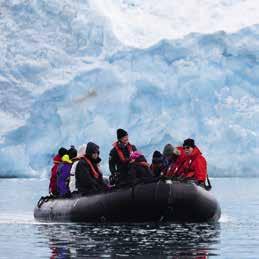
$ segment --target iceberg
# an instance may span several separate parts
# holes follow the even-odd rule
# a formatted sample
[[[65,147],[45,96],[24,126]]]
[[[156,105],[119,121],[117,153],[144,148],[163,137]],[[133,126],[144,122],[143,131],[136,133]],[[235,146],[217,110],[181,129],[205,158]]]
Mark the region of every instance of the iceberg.
[[[115,35],[111,21],[101,13],[91,1],[76,1],[72,3],[68,1],[16,1],[1,3],[0,28],[2,33],[0,37],[0,113],[1,117],[0,142],[0,177],[45,177],[49,172],[51,165],[51,159],[60,146],[80,145],[89,141],[96,142],[101,148],[101,155],[105,174],[108,174],[108,155],[116,136],[116,128],[123,127],[129,132],[130,139],[150,160],[154,149],[161,150],[166,143],[181,145],[184,138],[193,137],[208,161],[209,172],[210,176],[258,176],[258,149],[259,98],[259,25],[248,26],[232,33],[219,31],[208,34],[198,33],[189,33],[178,39],[163,39],[148,47],[136,47],[127,45]]]

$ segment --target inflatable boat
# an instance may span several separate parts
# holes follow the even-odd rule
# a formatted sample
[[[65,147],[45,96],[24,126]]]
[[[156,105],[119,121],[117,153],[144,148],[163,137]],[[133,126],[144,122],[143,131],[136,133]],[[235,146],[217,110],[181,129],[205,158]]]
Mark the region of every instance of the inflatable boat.
[[[217,201],[211,193],[203,188],[193,183],[186,183],[168,180],[164,181],[155,182],[139,184],[130,187],[113,190],[109,192],[96,194],[88,196],[77,196],[70,198],[47,198],[39,200],[34,212],[34,216],[37,220],[44,221],[60,221],[83,222],[139,222],[154,222],[158,221],[175,222],[214,222],[219,220],[221,213],[220,207]]]

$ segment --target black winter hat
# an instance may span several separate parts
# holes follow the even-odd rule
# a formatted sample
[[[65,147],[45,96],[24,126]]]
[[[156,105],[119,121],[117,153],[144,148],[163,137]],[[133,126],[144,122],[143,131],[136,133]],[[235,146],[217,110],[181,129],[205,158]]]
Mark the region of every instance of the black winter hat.
[[[71,145],[70,149],[68,151],[69,158],[72,159],[76,157],[77,157],[77,151],[73,145]]]
[[[193,139],[187,138],[189,139],[185,139],[183,143],[183,146],[188,146],[194,148],[195,147],[195,143]]]
[[[117,129],[117,138],[118,140],[124,137],[125,136],[129,135],[128,134],[125,130],[121,129]]]
[[[86,154],[91,156],[92,154],[98,152],[99,154],[99,146],[92,142],[88,142],[86,149]]]
[[[162,163],[163,161],[163,155],[160,153],[162,152],[160,152],[156,150],[157,151],[154,151],[152,158],[152,163],[155,164]]]
[[[68,150],[66,148],[62,147],[58,150],[58,153],[61,157],[65,155],[66,154],[68,154]]]

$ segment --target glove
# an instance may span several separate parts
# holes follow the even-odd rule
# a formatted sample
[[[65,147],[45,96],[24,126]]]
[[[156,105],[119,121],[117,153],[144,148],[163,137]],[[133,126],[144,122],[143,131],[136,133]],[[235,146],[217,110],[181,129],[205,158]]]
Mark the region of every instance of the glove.
[[[109,181],[111,185],[115,185],[118,181],[118,172],[114,172],[113,174],[109,176]]]

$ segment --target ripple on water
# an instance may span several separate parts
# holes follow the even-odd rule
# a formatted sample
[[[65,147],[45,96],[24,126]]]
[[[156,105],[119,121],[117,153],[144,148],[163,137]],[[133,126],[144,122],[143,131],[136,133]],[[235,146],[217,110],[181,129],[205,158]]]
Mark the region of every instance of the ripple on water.
[[[91,257],[105,255],[116,256],[143,255],[147,256],[164,255],[187,255],[191,256],[196,255],[213,255],[217,254],[216,250],[214,246],[219,240],[220,227],[219,224],[209,225],[211,224],[171,224],[155,225],[146,224],[114,225],[103,224],[99,225],[89,224],[69,224],[65,225],[54,225],[50,227],[45,225],[38,225],[37,230],[40,234],[46,236],[51,247],[61,247],[66,244],[63,248],[68,254],[72,251],[78,257],[87,255]]]

